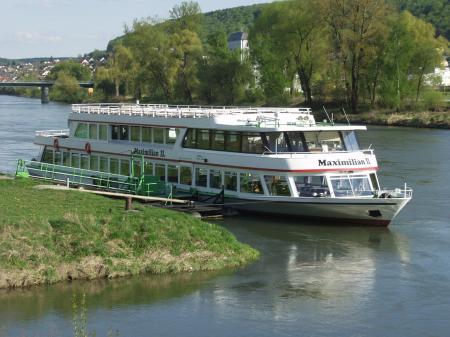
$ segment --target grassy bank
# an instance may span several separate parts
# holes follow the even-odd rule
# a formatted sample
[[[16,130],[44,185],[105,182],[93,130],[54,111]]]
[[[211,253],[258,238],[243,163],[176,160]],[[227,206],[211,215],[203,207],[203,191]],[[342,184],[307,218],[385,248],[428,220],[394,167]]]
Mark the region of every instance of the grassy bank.
[[[204,270],[215,270],[223,268],[240,266],[259,257],[257,251],[237,241],[233,235],[219,226],[203,222],[188,215],[136,204],[133,211],[124,211],[124,204],[122,200],[114,200],[90,194],[75,191],[41,190],[33,188],[37,183],[31,180],[0,180],[0,288],[7,288],[54,283],[62,280],[108,278],[145,273],[165,273]]]
[[[347,114],[348,118],[352,124],[357,124],[355,123],[374,125],[400,126],[427,128],[431,128],[450,129],[450,111],[438,112],[427,111],[423,112],[406,112],[398,113],[378,111],[379,112],[365,112],[358,114]],[[334,121],[347,123],[346,122],[345,116],[342,114],[334,114]]]

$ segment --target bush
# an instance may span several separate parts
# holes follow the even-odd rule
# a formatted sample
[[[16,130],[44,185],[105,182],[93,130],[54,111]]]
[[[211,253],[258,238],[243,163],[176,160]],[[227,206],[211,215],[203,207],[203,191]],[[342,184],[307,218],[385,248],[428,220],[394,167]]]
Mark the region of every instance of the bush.
[[[445,98],[444,94],[438,91],[433,90],[429,90],[425,91],[422,98],[423,100],[424,108],[434,111],[440,111],[444,109],[445,107]]]

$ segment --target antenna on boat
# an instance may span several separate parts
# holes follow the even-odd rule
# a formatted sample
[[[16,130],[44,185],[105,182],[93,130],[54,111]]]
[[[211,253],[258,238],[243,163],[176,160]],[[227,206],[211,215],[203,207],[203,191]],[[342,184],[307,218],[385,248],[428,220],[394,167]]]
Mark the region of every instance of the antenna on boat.
[[[329,121],[333,126],[334,124],[333,119],[330,119],[330,117],[326,109],[325,110],[325,106],[323,106],[323,109],[326,114],[327,117]]]
[[[351,124],[346,113],[344,108],[342,108],[342,110],[347,121],[349,126],[351,125]]]

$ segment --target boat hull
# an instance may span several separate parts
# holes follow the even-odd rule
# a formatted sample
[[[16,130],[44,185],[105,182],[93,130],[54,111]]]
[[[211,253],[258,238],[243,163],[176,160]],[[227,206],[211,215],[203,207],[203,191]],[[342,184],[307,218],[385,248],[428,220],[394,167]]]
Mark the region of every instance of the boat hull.
[[[316,220],[324,224],[333,224],[333,223],[353,225],[384,226],[388,226],[404,206],[411,200],[407,198],[367,199],[344,199],[337,198],[305,200],[303,198],[293,201],[249,200],[233,198],[226,198],[225,206],[243,212],[279,216],[293,218]]]

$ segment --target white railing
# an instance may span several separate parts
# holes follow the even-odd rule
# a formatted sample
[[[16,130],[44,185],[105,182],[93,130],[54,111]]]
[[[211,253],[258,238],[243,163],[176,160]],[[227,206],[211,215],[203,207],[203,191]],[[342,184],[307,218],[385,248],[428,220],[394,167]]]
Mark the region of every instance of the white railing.
[[[280,114],[287,113],[303,115],[307,115],[311,114],[311,108],[305,108],[255,107],[214,106],[196,106],[176,105],[152,104],[74,104],[72,107],[72,112],[77,113],[96,114],[138,116],[145,116],[171,118],[208,118],[220,115],[224,115],[237,114],[241,115],[248,114]]]
[[[369,155],[373,155],[375,150],[371,149],[362,149],[350,151],[336,150],[329,149],[328,151],[310,152],[312,151],[301,151],[295,152],[273,151],[269,149],[265,148],[265,150],[262,154],[262,156],[282,156],[286,157],[295,158],[297,154],[298,155],[315,155],[313,154],[321,155],[325,154],[348,153],[354,153],[361,152],[364,154]]]
[[[70,130],[68,129],[61,129],[59,130],[43,130],[37,131],[35,132],[36,136],[49,137],[54,137],[69,136],[70,132]]]

